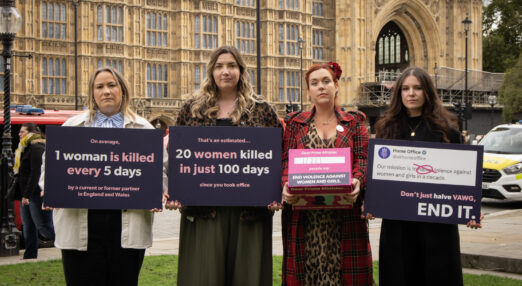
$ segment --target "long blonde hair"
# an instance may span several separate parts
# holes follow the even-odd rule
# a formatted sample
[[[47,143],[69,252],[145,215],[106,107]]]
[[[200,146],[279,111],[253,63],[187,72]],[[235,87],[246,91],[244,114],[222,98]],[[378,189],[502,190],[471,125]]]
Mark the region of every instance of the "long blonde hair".
[[[219,56],[223,54],[231,54],[238,64],[240,71],[240,77],[237,86],[237,102],[236,107],[230,115],[234,123],[238,122],[243,112],[250,113],[253,109],[256,102],[262,102],[263,100],[256,95],[250,82],[250,78],[246,65],[239,52],[235,47],[229,46],[222,46],[215,50],[211,55],[209,63],[207,65],[206,77],[200,89],[196,91],[193,97],[194,100],[191,106],[191,115],[199,119],[207,118],[216,118],[219,110],[218,101],[218,88],[212,74]]]
[[[106,72],[111,73],[116,81],[119,85],[122,93],[122,100],[119,111],[122,115],[131,117],[134,121],[136,118],[136,113],[132,109],[130,105],[132,96],[132,93],[130,92],[129,85],[125,79],[122,74],[115,69],[109,66],[105,66],[97,69],[91,77],[89,81],[88,90],[88,94],[87,101],[90,114],[90,120],[93,120],[98,110],[98,107],[95,101],[94,96],[94,82],[99,73]]]

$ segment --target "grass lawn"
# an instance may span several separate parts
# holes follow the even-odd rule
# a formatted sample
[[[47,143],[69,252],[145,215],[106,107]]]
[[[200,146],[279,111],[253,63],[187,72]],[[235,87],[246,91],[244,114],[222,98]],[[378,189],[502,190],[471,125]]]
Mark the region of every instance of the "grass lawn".
[[[65,285],[61,260],[53,260],[53,261],[29,263],[23,263],[12,265],[6,265],[0,266],[0,285]],[[145,257],[144,263],[141,271],[139,285],[175,285],[177,274],[177,256],[165,256],[149,256]],[[496,285],[509,286],[521,285],[522,281],[488,275],[478,275],[464,274],[464,284],[476,286],[494,286]],[[273,285],[281,285],[281,272],[282,256],[273,256]],[[374,276],[378,284],[378,264],[374,261]]]

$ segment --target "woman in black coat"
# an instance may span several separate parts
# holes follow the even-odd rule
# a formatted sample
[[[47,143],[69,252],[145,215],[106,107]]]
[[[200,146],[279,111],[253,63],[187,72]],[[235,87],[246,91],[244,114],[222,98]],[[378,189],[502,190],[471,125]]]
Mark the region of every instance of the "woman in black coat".
[[[383,219],[381,227],[379,250],[379,275],[380,285],[463,285],[460,253],[460,246],[458,226],[454,224],[420,222]],[[417,67],[410,67],[403,72],[395,84],[390,104],[384,116],[376,125],[376,132],[377,138],[450,143],[462,143],[461,137],[457,129],[457,117],[444,108],[431,79],[427,72]],[[481,224],[472,220],[468,223],[468,227],[479,228]]]
[[[15,155],[15,164],[14,169],[18,176],[18,182],[22,197],[20,210],[23,226],[23,233],[25,245],[25,250],[23,259],[37,258],[38,252],[38,233],[48,240],[54,240],[55,235],[52,218],[52,211],[42,211],[42,200],[38,183],[40,177],[42,160],[42,155],[45,150],[45,139],[38,133],[35,123],[24,123],[19,131],[20,143]]]

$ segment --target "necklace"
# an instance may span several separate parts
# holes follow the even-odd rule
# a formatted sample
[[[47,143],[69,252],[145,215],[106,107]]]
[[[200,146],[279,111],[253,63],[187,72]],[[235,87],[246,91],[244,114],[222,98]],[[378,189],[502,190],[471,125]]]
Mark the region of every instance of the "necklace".
[[[333,117],[334,119],[335,115],[334,113],[331,117],[330,115],[330,117],[327,121],[323,122],[320,123],[324,126],[325,126],[329,124]]]
[[[421,122],[423,121],[421,120],[416,126],[416,127],[412,129],[410,125],[408,124],[410,123],[407,124],[410,130],[411,131],[410,136],[413,137],[415,136],[415,132],[418,127],[419,127]]]
[[[233,112],[237,106],[238,98],[236,98],[231,105],[232,106],[227,106],[228,111],[225,111],[223,107],[222,109],[222,105],[220,105],[220,109],[221,109],[226,113],[227,117],[230,116],[231,112],[232,114]]]

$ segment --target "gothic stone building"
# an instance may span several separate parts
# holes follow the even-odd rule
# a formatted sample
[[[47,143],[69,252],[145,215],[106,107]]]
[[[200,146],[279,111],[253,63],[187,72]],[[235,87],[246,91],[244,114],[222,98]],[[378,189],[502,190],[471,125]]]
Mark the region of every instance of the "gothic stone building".
[[[285,103],[300,103],[301,74],[300,67],[302,62],[303,74],[312,63],[336,61],[344,68],[340,84],[340,104],[349,109],[364,107],[362,87],[365,83],[375,81],[376,73],[399,71],[410,65],[420,66],[433,74],[435,66],[462,69],[465,63],[464,19],[468,13],[472,22],[469,35],[469,69],[480,70],[482,66],[481,25],[482,1],[475,0],[260,0],[260,44],[256,39],[257,0],[225,0],[221,1],[185,0],[73,0],[34,1],[20,0],[15,2],[23,18],[23,25],[15,40],[14,55],[32,54],[32,59],[13,57],[12,86],[13,104],[28,104],[51,109],[75,109],[75,70],[77,66],[79,107],[85,106],[89,77],[98,66],[112,65],[124,74],[130,83],[135,98],[133,103],[136,110],[154,124],[164,127],[172,125],[183,98],[200,87],[206,73],[206,64],[212,50],[222,45],[234,45],[241,51],[249,67],[254,87],[261,85],[261,94],[283,114]],[[257,44],[261,51],[261,82],[257,82]],[[303,100],[307,109],[306,84],[303,84]],[[77,39],[75,42],[75,25],[77,25]]]

